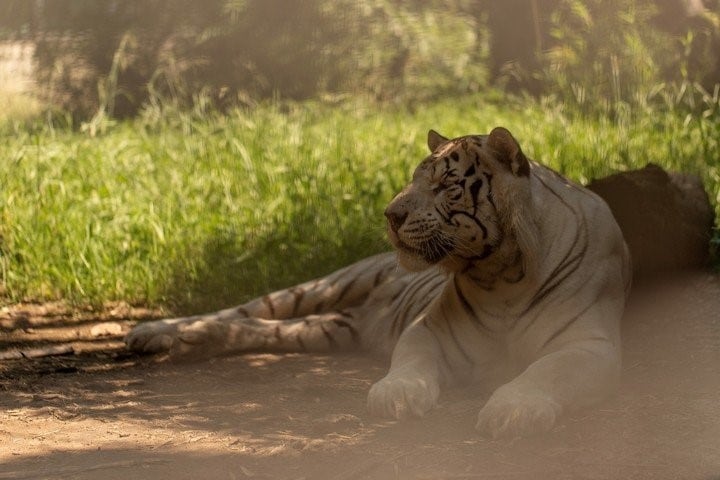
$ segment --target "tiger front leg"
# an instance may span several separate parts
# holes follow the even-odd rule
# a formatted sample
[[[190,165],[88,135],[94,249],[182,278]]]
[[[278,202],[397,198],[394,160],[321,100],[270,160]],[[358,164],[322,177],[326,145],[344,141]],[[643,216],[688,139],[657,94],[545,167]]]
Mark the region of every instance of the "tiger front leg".
[[[441,353],[439,344],[429,329],[421,322],[416,322],[404,331],[394,349],[390,369],[386,376],[372,386],[368,395],[368,408],[371,414],[388,418],[402,419],[411,416],[423,416],[436,405],[439,396],[441,379],[440,364]]]
[[[558,417],[566,410],[591,405],[603,399],[617,384],[620,371],[620,355],[614,344],[605,339],[588,339],[570,343],[558,350],[543,356],[530,365],[521,375],[496,390],[479,413],[476,429],[493,438],[526,436],[549,431],[555,424]]]

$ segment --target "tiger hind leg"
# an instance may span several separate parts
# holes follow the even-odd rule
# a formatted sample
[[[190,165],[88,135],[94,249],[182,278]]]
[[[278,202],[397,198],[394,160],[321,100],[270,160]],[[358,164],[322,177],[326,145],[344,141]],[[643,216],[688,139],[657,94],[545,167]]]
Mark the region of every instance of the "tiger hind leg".
[[[272,320],[256,318],[236,318],[224,321],[216,318],[202,319],[182,326],[169,347],[170,357],[177,359],[197,359],[239,352],[255,351],[272,352],[322,352],[336,350],[351,350],[360,346],[361,340],[352,308],[344,311],[314,314],[299,318],[279,320]]]
[[[255,350],[308,351],[327,350],[334,346],[345,347],[344,340],[339,341],[340,345],[335,345],[330,341],[331,333],[337,331],[339,338],[354,338],[358,332],[351,313],[354,307],[360,306],[376,288],[404,274],[397,266],[396,255],[389,253],[367,258],[324,277],[260,297],[240,306],[203,315],[146,322],[138,325],[124,338],[128,348],[135,351],[149,353],[168,351],[179,357],[185,356],[204,357],[231,352]]]

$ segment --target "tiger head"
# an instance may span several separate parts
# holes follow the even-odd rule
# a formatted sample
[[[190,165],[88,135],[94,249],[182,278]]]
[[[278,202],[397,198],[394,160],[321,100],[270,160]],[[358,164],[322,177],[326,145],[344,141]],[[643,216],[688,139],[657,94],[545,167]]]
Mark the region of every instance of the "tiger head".
[[[474,135],[448,139],[431,130],[428,135],[428,146],[431,152],[415,170],[411,183],[392,200],[385,212],[389,239],[397,250],[400,262],[406,269],[418,271],[433,265],[439,265],[450,271],[463,271],[488,259],[511,243],[513,249],[518,250],[518,239],[527,230],[520,224],[528,222],[522,209],[530,202],[530,164],[517,142],[508,130],[498,126],[488,135]]]

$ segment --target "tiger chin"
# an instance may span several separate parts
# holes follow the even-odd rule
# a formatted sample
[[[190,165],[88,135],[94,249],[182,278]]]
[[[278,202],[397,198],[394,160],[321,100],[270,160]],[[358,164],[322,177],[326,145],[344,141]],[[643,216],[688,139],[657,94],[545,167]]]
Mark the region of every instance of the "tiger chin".
[[[549,169],[529,160],[509,131],[498,126],[488,135],[471,135],[449,139],[431,130],[428,136],[429,155],[418,165],[409,184],[391,201],[386,210],[388,238],[397,251],[368,258],[324,277],[260,297],[243,305],[205,315],[148,322],[136,326],[125,339],[129,349],[144,352],[168,351],[173,358],[194,358],[248,351],[324,351],[356,348],[391,354],[389,372],[370,388],[367,403],[370,414],[397,419],[428,414],[438,402],[443,386],[479,382],[490,386],[500,376],[502,383],[479,408],[475,427],[492,438],[524,436],[550,430],[564,412],[597,403],[617,386],[621,364],[619,325],[631,279],[629,254],[620,230],[606,204],[599,197]]]

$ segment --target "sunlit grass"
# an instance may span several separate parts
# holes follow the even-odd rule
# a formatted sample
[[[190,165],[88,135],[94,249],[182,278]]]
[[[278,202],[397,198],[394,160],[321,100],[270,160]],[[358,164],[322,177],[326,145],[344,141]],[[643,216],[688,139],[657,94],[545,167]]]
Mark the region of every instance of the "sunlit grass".
[[[42,114],[42,107],[41,102],[30,94],[4,91],[0,88],[0,131],[10,129],[13,125],[29,123],[37,119]]]
[[[184,312],[223,306],[324,273],[385,248],[382,213],[385,205],[409,178],[412,168],[425,154],[424,140],[429,127],[450,136],[487,132],[496,125],[506,126],[517,136],[528,155],[580,181],[652,162],[674,169],[700,173],[716,206],[720,200],[720,124],[716,117],[690,117],[670,111],[631,112],[613,121],[568,115],[558,104],[514,100],[486,102],[481,96],[404,108],[384,108],[355,99],[333,106],[312,103],[261,106],[251,110],[237,110],[227,114],[149,110],[137,120],[112,125],[99,135],[36,126],[5,128],[0,146],[0,278],[5,300],[62,298],[81,303],[121,299],[139,303],[165,304]]]

